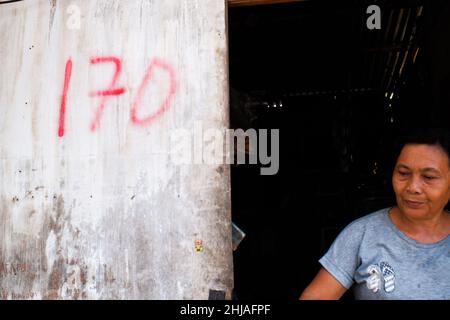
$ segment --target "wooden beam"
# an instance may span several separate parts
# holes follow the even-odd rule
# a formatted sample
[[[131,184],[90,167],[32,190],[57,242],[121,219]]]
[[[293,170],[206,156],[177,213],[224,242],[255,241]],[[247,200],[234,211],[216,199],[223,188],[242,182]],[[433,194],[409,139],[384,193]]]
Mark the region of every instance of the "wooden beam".
[[[309,0],[227,0],[229,8],[230,7],[250,6],[257,5],[278,4],[285,3],[303,2]]]

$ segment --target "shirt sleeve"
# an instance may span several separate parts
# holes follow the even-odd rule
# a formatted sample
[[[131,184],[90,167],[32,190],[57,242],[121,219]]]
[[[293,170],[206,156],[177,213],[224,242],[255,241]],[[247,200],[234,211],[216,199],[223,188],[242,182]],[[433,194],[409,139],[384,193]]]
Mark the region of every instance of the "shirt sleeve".
[[[349,289],[354,282],[354,275],[356,270],[360,263],[359,250],[364,233],[364,226],[358,221],[356,221],[347,226],[336,238],[327,252],[319,261],[322,266],[346,288]]]

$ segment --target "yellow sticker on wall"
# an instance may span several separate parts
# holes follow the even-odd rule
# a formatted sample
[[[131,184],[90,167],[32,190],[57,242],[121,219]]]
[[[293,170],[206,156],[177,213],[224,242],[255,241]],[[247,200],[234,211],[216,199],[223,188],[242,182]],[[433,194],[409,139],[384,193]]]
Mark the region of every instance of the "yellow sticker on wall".
[[[203,252],[204,250],[204,249],[203,245],[202,240],[195,240],[195,251],[198,252]]]

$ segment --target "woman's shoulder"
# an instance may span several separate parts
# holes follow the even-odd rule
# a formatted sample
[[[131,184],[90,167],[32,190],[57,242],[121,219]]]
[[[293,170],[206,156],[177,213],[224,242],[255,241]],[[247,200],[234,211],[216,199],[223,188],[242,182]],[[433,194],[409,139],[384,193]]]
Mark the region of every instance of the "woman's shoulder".
[[[339,234],[334,243],[335,247],[353,248],[355,250],[361,247],[362,243],[371,243],[375,239],[381,235],[386,234],[389,228],[388,225],[389,220],[388,215],[389,208],[385,208],[360,217],[348,224]]]
[[[347,225],[346,229],[360,229],[364,230],[368,229],[377,228],[388,223],[388,213],[390,208],[385,208],[378,210],[369,214],[362,216],[354,220]]]

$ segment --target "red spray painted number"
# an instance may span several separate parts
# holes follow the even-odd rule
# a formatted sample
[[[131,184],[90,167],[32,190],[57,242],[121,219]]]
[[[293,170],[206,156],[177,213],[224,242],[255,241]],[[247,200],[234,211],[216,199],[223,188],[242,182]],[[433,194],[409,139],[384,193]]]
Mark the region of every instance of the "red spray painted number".
[[[131,118],[132,122],[138,125],[147,125],[151,124],[154,120],[163,114],[169,107],[174,95],[176,91],[176,86],[175,71],[170,65],[159,59],[154,59],[151,63],[147,70],[143,80],[140,86],[135,100],[131,109]],[[169,73],[170,81],[169,93],[168,94],[163,101],[160,107],[152,114],[142,119],[138,118],[137,113],[141,105],[142,96],[145,90],[152,78],[155,68],[160,68]]]
[[[102,96],[101,101],[99,107],[96,112],[95,117],[91,125],[91,131],[95,131],[99,125],[101,115],[105,107],[107,100],[109,96],[117,96],[123,94],[126,90],[123,88],[114,88],[121,71],[121,60],[115,57],[96,57],[91,59],[91,64],[103,63],[107,63],[111,62],[115,64],[115,72],[112,80],[109,86],[106,90],[100,91],[91,92],[90,95],[91,97],[98,96]]]
[[[64,135],[65,123],[65,116],[66,106],[67,94],[72,72],[72,62],[71,58],[69,58],[66,64],[65,71],[64,83],[63,88],[63,93],[61,99],[60,112],[59,123],[58,134],[60,138]]]
[[[176,73],[173,67],[159,58],[154,58],[147,69],[143,79],[140,85],[132,106],[130,116],[132,123],[142,126],[150,125],[159,117],[167,111],[171,104],[177,89]],[[169,91],[159,108],[153,113],[144,118],[139,118],[137,114],[142,105],[142,97],[151,81],[155,72],[156,68],[161,69],[169,74]],[[90,92],[90,97],[102,97],[90,126],[91,131],[97,130],[100,124],[100,120],[108,99],[111,96],[118,96],[125,93],[125,87],[116,88],[116,83],[121,72],[122,61],[116,57],[108,56],[110,57],[93,57],[90,61],[91,64],[106,63],[113,63],[115,66],[115,72],[109,86],[104,90],[94,91]],[[69,88],[72,71],[72,60],[70,57],[66,63],[63,91],[61,98],[60,114],[59,121],[58,136],[63,138],[65,131],[65,118],[67,99],[67,95]]]

